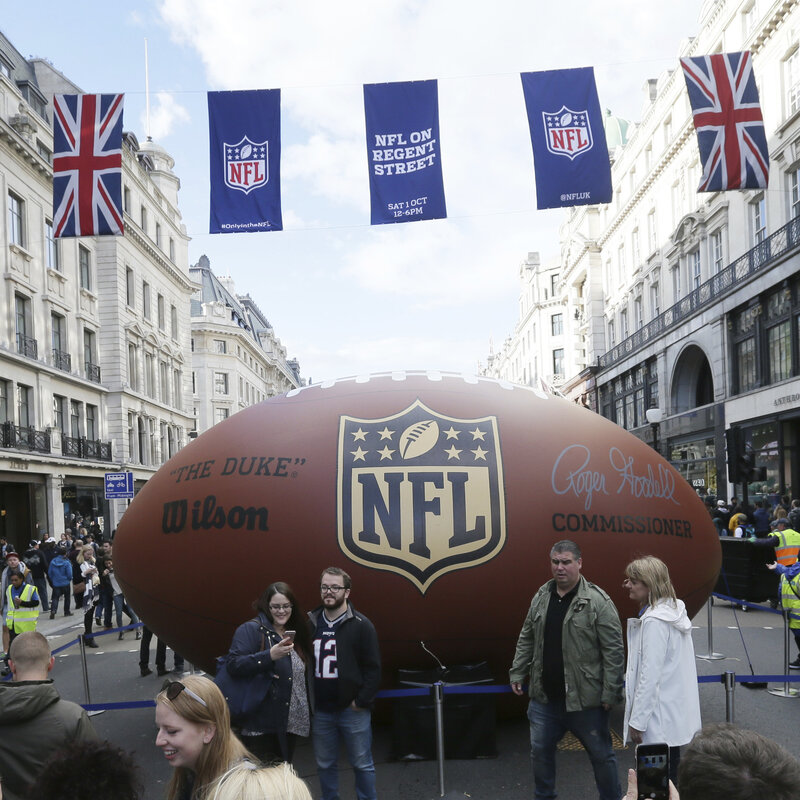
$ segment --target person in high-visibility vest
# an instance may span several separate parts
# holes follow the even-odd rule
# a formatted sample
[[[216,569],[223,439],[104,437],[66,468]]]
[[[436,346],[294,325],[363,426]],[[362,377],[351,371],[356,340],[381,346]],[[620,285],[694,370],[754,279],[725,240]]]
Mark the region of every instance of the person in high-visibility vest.
[[[800,532],[793,530],[790,526],[788,519],[784,517],[773,522],[773,530],[767,537],[749,537],[748,541],[758,545],[771,546],[775,547],[775,554],[777,563],[784,566],[789,566],[795,563],[800,556]]]
[[[787,615],[789,627],[795,639],[796,644],[800,653],[800,560],[788,567],[776,562],[766,566],[781,575],[780,588],[781,605]],[[800,655],[788,665],[790,669],[800,669]]]
[[[37,589],[32,583],[26,583],[22,570],[16,569],[9,572],[9,584],[6,590],[7,612],[5,623],[9,632],[9,645],[19,633],[35,631],[38,619],[38,608],[40,601]],[[1,674],[5,676],[9,673],[8,660],[7,654]]]

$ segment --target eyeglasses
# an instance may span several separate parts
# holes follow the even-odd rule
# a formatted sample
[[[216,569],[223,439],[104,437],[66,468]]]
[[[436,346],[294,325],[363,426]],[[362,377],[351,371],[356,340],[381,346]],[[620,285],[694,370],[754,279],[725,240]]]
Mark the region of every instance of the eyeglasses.
[[[337,594],[346,588],[343,586],[333,586],[321,585],[320,588],[321,592],[323,595],[328,593]]]
[[[289,611],[293,608],[293,604],[281,604],[279,605],[269,605],[269,609],[274,612]]]
[[[205,707],[208,708],[207,703],[199,696],[179,681],[171,681],[167,680],[162,687],[162,691],[165,691],[168,700],[173,701],[184,691],[194,700],[198,702]]]

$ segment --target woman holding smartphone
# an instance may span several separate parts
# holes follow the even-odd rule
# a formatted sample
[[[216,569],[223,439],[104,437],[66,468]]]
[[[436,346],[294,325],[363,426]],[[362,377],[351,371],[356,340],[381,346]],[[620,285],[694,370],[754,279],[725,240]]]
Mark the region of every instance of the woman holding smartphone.
[[[691,625],[683,601],[677,599],[666,565],[656,557],[646,556],[633,561],[626,567],[623,585],[640,608],[638,616],[628,620],[627,632],[628,658],[626,673],[626,703],[624,723],[625,740],[638,744],[666,743],[669,747],[669,777],[676,783],[681,746],[688,743],[701,727],[699,697]]]
[[[300,608],[290,587],[285,582],[276,582],[269,585],[255,605],[259,615],[236,629],[227,658],[227,668],[230,675],[239,679],[250,679],[263,685],[264,697],[249,713],[237,721],[240,737],[245,746],[264,763],[283,761],[291,763],[298,735],[306,737],[310,734],[311,706],[309,688],[313,683],[307,671],[312,665],[310,636],[306,616]]]

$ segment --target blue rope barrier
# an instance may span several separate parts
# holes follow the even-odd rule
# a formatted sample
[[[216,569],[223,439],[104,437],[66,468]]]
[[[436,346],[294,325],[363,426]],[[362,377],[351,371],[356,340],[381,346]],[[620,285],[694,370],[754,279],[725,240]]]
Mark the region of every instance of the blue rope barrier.
[[[756,608],[760,610],[775,614],[782,615],[782,611],[779,609],[774,609],[769,606],[766,606],[730,596],[715,592],[713,591],[712,596],[721,600],[732,603],[739,606],[743,606],[752,608]]]

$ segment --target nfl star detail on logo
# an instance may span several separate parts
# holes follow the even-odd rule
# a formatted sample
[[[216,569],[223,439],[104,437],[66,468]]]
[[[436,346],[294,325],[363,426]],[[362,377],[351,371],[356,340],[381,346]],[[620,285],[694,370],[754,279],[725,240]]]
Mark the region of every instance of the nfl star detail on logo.
[[[399,413],[377,419],[341,416],[338,449],[338,534],[340,547],[350,559],[372,568],[390,571],[408,578],[423,595],[438,577],[451,571],[472,567],[497,557],[506,542],[505,495],[497,420],[494,416],[471,419],[459,419],[437,413],[418,400]]]
[[[228,233],[282,230],[280,182],[280,89],[215,92],[208,92],[211,193],[210,214],[210,233]]]
[[[691,104],[703,171],[698,192],[768,187],[769,155],[763,120],[750,52],[745,51],[680,59]]]
[[[122,161],[123,94],[55,94],[53,100],[53,224],[55,238],[123,234],[122,189],[121,167]]]
[[[534,158],[537,205],[538,209],[606,203],[612,199],[611,171],[593,69],[588,67],[521,74]]]

